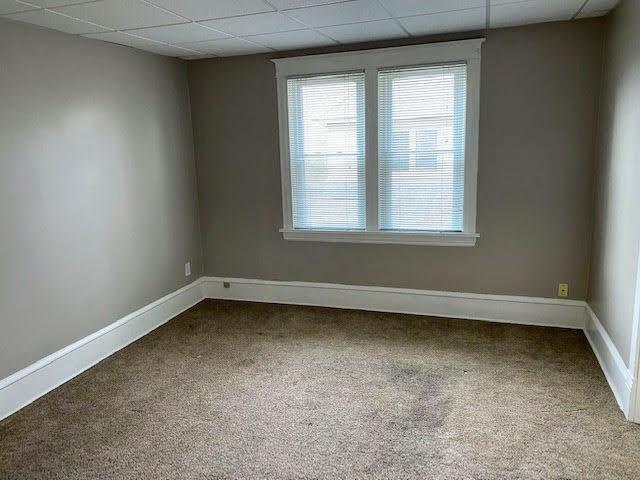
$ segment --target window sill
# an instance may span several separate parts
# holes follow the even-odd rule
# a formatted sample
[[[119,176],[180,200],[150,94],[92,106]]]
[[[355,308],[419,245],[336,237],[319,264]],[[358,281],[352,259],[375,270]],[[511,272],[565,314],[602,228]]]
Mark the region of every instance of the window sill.
[[[370,231],[338,231],[281,229],[284,239],[296,241],[331,242],[354,243],[391,244],[434,246],[449,246],[474,247],[479,234],[471,233],[428,232]]]

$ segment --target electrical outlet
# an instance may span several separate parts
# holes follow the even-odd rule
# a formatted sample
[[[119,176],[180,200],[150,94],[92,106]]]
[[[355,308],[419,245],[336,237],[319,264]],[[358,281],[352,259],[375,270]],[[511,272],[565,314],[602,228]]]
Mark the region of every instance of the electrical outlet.
[[[223,281],[223,287],[226,289],[230,288],[230,282],[227,281]]]
[[[190,262],[186,262],[188,263],[185,263],[185,277],[187,277],[191,275],[191,267]]]
[[[567,283],[559,283],[558,286],[558,297],[568,297],[569,287]]]

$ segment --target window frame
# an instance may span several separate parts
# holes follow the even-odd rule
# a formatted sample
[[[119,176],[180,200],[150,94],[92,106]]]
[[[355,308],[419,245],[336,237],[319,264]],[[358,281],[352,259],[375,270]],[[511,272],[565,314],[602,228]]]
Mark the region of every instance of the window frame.
[[[283,226],[280,230],[285,240],[328,242],[401,244],[444,246],[474,246],[479,235],[476,231],[477,176],[479,124],[481,48],[484,38],[467,40],[338,53],[274,59],[276,70],[283,218]],[[462,232],[435,231],[392,231],[379,229],[378,220],[378,71],[387,68],[449,63],[464,62],[467,66],[465,144],[465,165],[463,227]],[[365,75],[365,230],[305,230],[293,228],[291,176],[290,170],[287,78],[292,77],[340,73],[350,71],[363,71]]]

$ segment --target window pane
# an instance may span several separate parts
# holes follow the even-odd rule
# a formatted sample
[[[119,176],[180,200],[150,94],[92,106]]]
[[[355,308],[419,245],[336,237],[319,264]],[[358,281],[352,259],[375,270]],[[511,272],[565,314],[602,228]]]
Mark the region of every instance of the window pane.
[[[365,229],[364,104],[364,73],[350,73],[344,74],[287,79],[289,122],[293,227],[300,229]]]
[[[466,64],[441,65],[384,70],[379,72],[379,220],[381,230],[392,230],[463,231],[465,132],[466,80]]]

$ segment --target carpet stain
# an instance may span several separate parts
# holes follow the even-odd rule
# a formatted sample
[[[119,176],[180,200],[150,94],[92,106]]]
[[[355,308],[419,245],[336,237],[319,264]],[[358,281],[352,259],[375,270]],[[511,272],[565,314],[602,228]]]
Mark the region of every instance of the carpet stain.
[[[431,372],[417,366],[400,366],[394,365],[389,381],[397,388],[405,392],[404,396],[407,400],[405,410],[394,420],[389,420],[390,425],[403,430],[415,429],[422,430],[442,427],[450,406],[450,402],[444,389],[445,382],[443,374]]]
[[[256,361],[253,359],[244,359],[240,361],[238,365],[242,367],[250,367],[254,365],[255,365]]]
[[[323,308],[206,300],[0,423],[0,479],[329,479],[532,480],[623,480],[640,478],[640,427],[625,421],[582,332],[569,330]]]

